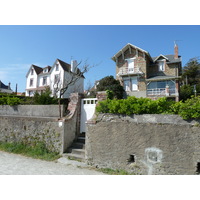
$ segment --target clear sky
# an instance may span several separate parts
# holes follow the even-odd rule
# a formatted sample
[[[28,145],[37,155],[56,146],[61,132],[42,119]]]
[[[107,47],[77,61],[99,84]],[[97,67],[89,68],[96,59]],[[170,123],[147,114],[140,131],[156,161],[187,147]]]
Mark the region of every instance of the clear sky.
[[[176,40],[179,47],[179,53],[182,57],[182,65],[184,66],[189,60],[191,58],[200,56],[200,25],[193,26],[167,25],[160,26],[160,25],[89,25],[74,25],[43,25],[39,26],[29,25],[30,26],[22,25],[15,26],[11,25],[6,26],[2,25],[0,27],[0,79],[6,85],[11,81],[11,87],[14,91],[16,83],[18,84],[18,92],[25,92],[26,74],[32,64],[42,67],[49,65],[53,65],[54,61],[58,58],[70,64],[71,57],[79,61],[88,59],[88,63],[98,65],[85,74],[85,87],[89,81],[92,85],[96,79],[98,80],[108,75],[115,75],[115,64],[110,58],[128,43],[130,43],[143,49],[149,52],[152,57],[157,56],[161,54],[165,55],[174,53],[174,41]]]

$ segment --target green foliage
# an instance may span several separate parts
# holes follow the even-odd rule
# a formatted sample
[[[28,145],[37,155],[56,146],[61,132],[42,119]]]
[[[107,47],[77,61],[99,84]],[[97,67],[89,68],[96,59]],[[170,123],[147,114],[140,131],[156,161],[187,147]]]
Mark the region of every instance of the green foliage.
[[[37,92],[35,93],[33,98],[34,102],[34,104],[39,105],[46,105],[53,104],[57,103],[57,99],[54,97],[49,96],[51,95],[51,91],[48,87],[44,92],[40,94]]]
[[[117,80],[112,76],[107,76],[100,80],[98,85],[97,86],[97,91],[104,91],[108,90],[113,92],[113,98],[121,99],[123,98],[123,94],[124,90],[122,86],[121,86],[119,81]]]
[[[184,85],[180,87],[180,100],[183,100],[184,101],[188,99],[188,98],[192,98],[190,97],[194,94],[193,89],[193,87],[189,85]]]
[[[178,114],[184,119],[196,119],[200,118],[200,96],[198,97],[194,97],[190,99],[188,99],[183,103],[181,102],[179,103],[180,105]]]
[[[108,99],[104,101],[99,102],[96,108],[96,111],[100,113],[105,113],[124,114],[128,115],[137,114],[176,114],[180,115],[183,119],[199,119],[200,117],[200,96],[198,97],[193,97],[189,99],[184,102],[180,101],[181,102],[176,102],[167,100],[167,98],[160,98],[157,100],[152,100],[147,98],[143,98],[129,97],[127,99],[115,100],[117,99],[112,100]]]
[[[188,84],[190,85],[199,84],[200,82],[200,65],[199,60],[196,56],[195,58],[191,58],[188,62],[184,67],[182,76],[185,81],[187,79]]]
[[[16,97],[6,96],[4,96],[0,98],[0,105],[8,105],[12,106],[17,105],[21,103],[21,99],[20,99]]]
[[[8,152],[19,154],[22,154],[31,157],[39,159],[47,160],[49,161],[54,160],[58,158],[60,158],[59,157],[58,153],[52,152],[49,151],[46,147],[44,143],[40,142],[39,141],[36,145],[32,146],[22,143],[15,143],[17,142],[10,143],[4,142],[0,142],[0,150],[2,150]]]
[[[114,92],[110,90],[106,90],[107,98],[109,99],[113,99],[114,97]]]

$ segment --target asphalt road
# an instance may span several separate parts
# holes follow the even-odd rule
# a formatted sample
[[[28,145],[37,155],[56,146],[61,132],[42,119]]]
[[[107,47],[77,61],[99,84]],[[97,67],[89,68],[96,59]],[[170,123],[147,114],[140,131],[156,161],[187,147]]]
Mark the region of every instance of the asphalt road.
[[[45,161],[31,158],[20,155],[14,154],[9,153],[0,151],[0,175],[104,175],[103,173],[90,169],[83,163],[82,163],[75,161],[71,161],[66,158],[61,158],[57,161]]]

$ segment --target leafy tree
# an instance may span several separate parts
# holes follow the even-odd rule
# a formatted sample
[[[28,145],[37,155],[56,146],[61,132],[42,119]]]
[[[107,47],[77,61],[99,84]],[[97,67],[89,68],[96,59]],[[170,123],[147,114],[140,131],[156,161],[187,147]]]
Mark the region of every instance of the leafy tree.
[[[196,56],[195,58],[191,58],[186,64],[183,69],[183,73],[182,77],[183,79],[186,83],[187,84],[191,85],[200,84],[200,65],[199,60]]]
[[[97,91],[104,91],[109,90],[107,91],[112,91],[113,93],[114,98],[121,99],[123,98],[123,94],[124,90],[119,81],[117,80],[112,76],[107,76],[105,77],[99,81],[99,84],[97,86]]]
[[[197,96],[199,92],[200,94],[200,63],[198,58],[196,57],[194,57],[189,60],[184,67],[183,70],[182,78],[184,83],[185,83],[180,89],[180,99],[184,101],[191,97],[191,96],[195,94],[194,91],[194,86],[196,86],[196,90]]]

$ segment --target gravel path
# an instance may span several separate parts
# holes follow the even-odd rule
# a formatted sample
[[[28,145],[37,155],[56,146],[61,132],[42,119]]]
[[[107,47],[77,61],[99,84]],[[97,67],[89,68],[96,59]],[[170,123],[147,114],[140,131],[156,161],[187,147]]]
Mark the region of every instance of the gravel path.
[[[82,163],[75,161],[71,161],[65,158],[61,158],[57,161],[52,161],[50,162],[37,159],[35,159],[23,156],[0,151],[0,175],[104,175],[103,173],[90,169],[83,163]]]

